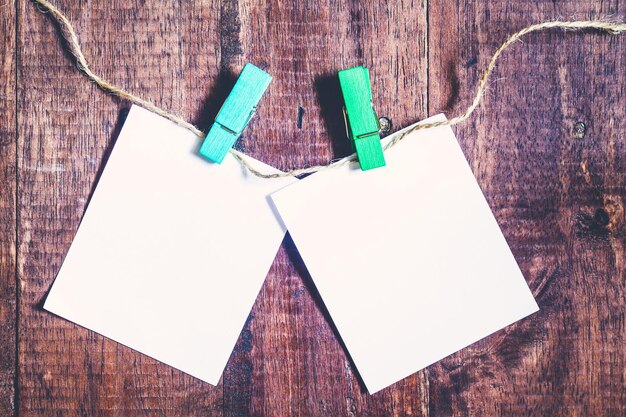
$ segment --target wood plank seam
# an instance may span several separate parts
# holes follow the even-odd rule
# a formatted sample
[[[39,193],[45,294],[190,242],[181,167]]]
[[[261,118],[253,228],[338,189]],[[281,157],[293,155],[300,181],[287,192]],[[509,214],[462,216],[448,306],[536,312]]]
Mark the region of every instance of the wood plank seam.
[[[14,360],[15,366],[13,399],[14,416],[19,416],[19,373],[20,369],[19,362],[19,340],[20,336],[19,331],[20,325],[19,316],[20,297],[19,282],[20,280],[19,273],[19,173],[18,159],[19,149],[19,72],[20,52],[17,46],[19,42],[19,13],[18,0],[14,0],[14,4],[15,24],[14,23],[15,48],[14,65],[15,101],[14,105],[15,119],[15,188],[15,221],[14,266],[15,306],[15,343]]]

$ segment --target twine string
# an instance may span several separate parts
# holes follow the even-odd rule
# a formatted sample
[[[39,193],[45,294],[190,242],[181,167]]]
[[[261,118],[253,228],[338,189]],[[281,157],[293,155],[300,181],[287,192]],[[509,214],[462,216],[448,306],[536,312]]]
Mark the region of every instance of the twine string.
[[[618,35],[626,31],[626,24],[620,21],[602,20],[582,20],[580,21],[549,21],[531,25],[511,35],[495,52],[480,77],[473,101],[462,113],[446,121],[418,124],[393,136],[391,140],[384,146],[384,150],[391,148],[415,131],[455,125],[468,119],[481,103],[488,84],[488,80],[495,68],[498,60],[508,47],[530,33],[552,29],[577,30],[587,29],[605,32],[609,34]],[[202,138],[207,135],[201,130],[181,117],[110,83],[92,71],[82,51],[78,37],[69,19],[57,8],[47,0],[33,0],[42,12],[49,14],[56,22],[71,54],[74,58],[78,69],[89,79],[106,92],[145,108],[187,129]],[[355,153],[325,165],[319,165],[303,168],[292,169],[282,172],[264,172],[254,167],[247,159],[246,155],[234,149],[229,150],[239,163],[251,173],[258,177],[265,178],[276,178],[290,176],[299,176],[313,173],[326,169],[336,168],[358,160]]]

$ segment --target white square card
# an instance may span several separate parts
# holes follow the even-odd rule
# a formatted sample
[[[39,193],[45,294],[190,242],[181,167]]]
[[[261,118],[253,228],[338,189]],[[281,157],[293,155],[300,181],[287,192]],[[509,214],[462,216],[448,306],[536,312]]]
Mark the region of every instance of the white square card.
[[[268,199],[270,193],[296,180],[292,178],[273,180],[260,179],[246,173],[230,153],[220,166],[201,158],[197,153],[201,140],[191,132],[142,108],[133,106],[128,116],[100,179],[72,244],[45,303],[45,309],[212,384],[217,384],[229,357],[285,233]],[[249,162],[260,169],[272,170],[267,166],[249,157]]]
[[[356,164],[318,172],[271,195],[340,334],[370,394],[377,391],[538,310],[537,305],[450,128],[441,127],[411,134],[386,153],[387,167],[362,172]],[[442,115],[429,120],[445,120]]]

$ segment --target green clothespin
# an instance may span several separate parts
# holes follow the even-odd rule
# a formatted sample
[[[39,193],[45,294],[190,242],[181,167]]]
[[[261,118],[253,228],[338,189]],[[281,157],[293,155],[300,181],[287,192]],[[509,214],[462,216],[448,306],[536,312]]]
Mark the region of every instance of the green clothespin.
[[[219,112],[198,153],[214,162],[221,163],[252,117],[261,98],[273,78],[264,71],[248,62],[244,67],[238,79]]]
[[[373,108],[369,72],[367,68],[361,66],[339,71],[338,76],[345,104],[344,111],[347,132],[357,154],[362,171],[380,167],[386,165],[378,131],[380,128],[378,120]]]

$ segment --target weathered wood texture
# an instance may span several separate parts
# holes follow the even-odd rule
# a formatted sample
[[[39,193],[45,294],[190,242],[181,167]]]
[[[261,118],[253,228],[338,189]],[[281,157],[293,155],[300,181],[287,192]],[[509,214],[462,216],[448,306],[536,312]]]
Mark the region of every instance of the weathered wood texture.
[[[222,387],[214,388],[146,357],[43,311],[41,305],[74,235],[97,176],[122,122],[125,103],[117,103],[82,77],[69,59],[49,18],[38,12],[30,1],[19,2],[19,134],[19,300],[19,414],[25,416],[64,415],[194,415],[222,413]],[[105,77],[190,118],[200,113],[208,86],[215,84],[219,69],[219,49],[214,47],[218,27],[219,5],[208,1],[193,4],[176,1],[161,2],[155,7],[140,1],[68,2],[56,2],[75,23],[87,55]]]
[[[16,115],[15,109],[16,101],[16,51],[15,47],[16,37],[16,8],[14,2],[0,1],[0,39],[4,39],[0,44],[0,415],[12,415],[15,406],[16,346],[16,249]]]
[[[626,88],[624,84],[626,39],[595,34],[535,34],[515,46],[504,56],[482,108],[472,120],[454,129],[542,310],[537,314],[372,396],[364,393],[292,241],[288,237],[279,252],[219,385],[215,388],[43,311],[40,306],[68,249],[98,175],[122,123],[127,104],[105,95],[76,72],[51,21],[29,2],[1,3],[0,148],[0,397],[0,415],[46,416],[51,415],[394,416],[507,415],[619,416],[626,415],[626,213]],[[269,71],[275,79],[238,146],[256,158],[282,168],[322,163],[350,152],[341,114],[341,98],[336,71],[359,64],[369,67],[377,113],[390,117],[396,129],[441,110],[452,116],[467,104],[480,73],[491,53],[509,33],[532,22],[558,17],[626,16],[626,6],[615,1],[454,2],[432,1],[338,1],[220,0],[150,2],[121,0],[81,2],[60,0],[56,3],[77,26],[85,52],[96,70],[106,78],[207,128],[246,60]],[[13,380],[18,369],[17,391],[13,402]],[[19,351],[15,357],[15,328]]]
[[[504,340],[498,334],[429,368],[429,407],[432,415],[626,416],[626,218],[626,83],[626,39],[604,35],[554,32],[532,35],[509,50],[494,76],[486,98],[486,104],[470,122],[454,129],[530,287],[536,292],[541,311],[509,329]],[[466,104],[483,69],[494,50],[513,31],[535,22],[555,17],[586,19],[601,16],[626,16],[626,4],[615,1],[578,2],[574,1],[494,2],[430,2],[429,37],[429,112],[457,113]]]

